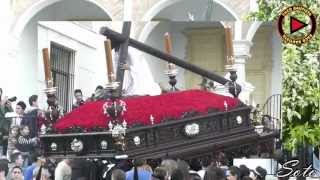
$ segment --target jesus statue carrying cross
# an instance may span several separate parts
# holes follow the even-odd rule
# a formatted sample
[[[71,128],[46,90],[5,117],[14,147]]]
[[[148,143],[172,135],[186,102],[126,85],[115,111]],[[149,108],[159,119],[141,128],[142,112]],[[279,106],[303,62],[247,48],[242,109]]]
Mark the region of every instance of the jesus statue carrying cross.
[[[142,53],[138,50],[132,47],[128,47],[128,55],[125,64],[120,63],[120,67],[118,67],[119,62],[119,52],[120,44],[113,41],[112,44],[112,48],[113,66],[117,70],[121,69],[125,70],[124,74],[122,92],[122,96],[129,96],[140,95],[138,96],[146,95],[150,95],[152,96],[161,94],[161,89],[159,85],[154,81],[153,76],[145,59]],[[114,73],[117,74],[117,72]]]

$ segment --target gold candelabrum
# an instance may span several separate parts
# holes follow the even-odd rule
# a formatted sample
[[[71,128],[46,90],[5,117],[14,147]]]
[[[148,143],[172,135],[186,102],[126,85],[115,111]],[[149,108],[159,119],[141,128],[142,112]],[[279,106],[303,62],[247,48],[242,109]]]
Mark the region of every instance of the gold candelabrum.
[[[178,72],[177,68],[173,67],[175,68],[170,68],[170,64],[169,63],[169,67],[166,71],[165,69],[165,76],[166,74],[169,78],[169,83],[171,86],[170,91],[174,91],[178,90],[175,86],[177,82],[176,77],[176,76],[178,73]]]
[[[116,79],[114,73],[110,73],[109,75],[108,73],[108,78],[109,80],[107,84],[106,85],[106,90],[110,92],[116,91],[118,88],[120,84],[120,82],[116,82],[115,79]]]
[[[50,63],[49,52],[48,48],[43,48],[42,51],[43,58],[44,72],[46,85],[46,89],[43,91],[48,95],[55,95],[57,88],[55,87],[54,86],[51,70]]]
[[[241,91],[241,86],[240,86],[236,83],[237,77],[237,69],[235,64],[234,63],[234,58],[233,56],[229,56],[227,65],[225,65],[225,69],[230,73],[230,81],[229,81],[225,84],[226,88],[229,92],[231,94],[235,97],[238,97]]]
[[[49,80],[47,80],[46,83],[46,89],[45,87],[44,92],[48,95],[55,95],[57,91],[57,87],[54,87],[53,84],[53,80],[51,79]]]
[[[106,63],[108,75],[108,83],[107,83],[105,88],[107,92],[110,96],[111,101],[107,101],[103,106],[104,112],[105,115],[111,118],[107,126],[108,126],[110,132],[111,132],[116,148],[121,151],[125,151],[126,147],[125,135],[126,135],[127,124],[125,120],[123,119],[122,123],[120,123],[120,119],[122,119],[122,115],[126,110],[126,106],[125,102],[120,99],[120,95],[117,92],[118,89],[121,83],[116,81],[116,77],[114,73],[113,67],[111,47],[111,41],[112,40],[108,39],[104,42],[106,57]]]
[[[176,76],[178,73],[178,71],[175,65],[176,64],[170,63],[167,64],[167,69],[165,71],[165,76],[166,74],[169,78],[169,83],[171,86],[170,90],[173,91],[179,90],[175,87],[175,86],[177,82],[176,77]],[[164,40],[165,52],[170,55],[172,52],[172,43],[171,36],[169,32],[166,32],[164,35]]]
[[[57,87],[54,87],[53,84],[53,80],[51,79],[48,80],[46,80],[46,88],[44,89],[44,93],[45,91],[47,97],[48,109],[45,113],[46,114],[47,114],[45,118],[46,118],[46,125],[44,124],[43,123],[40,130],[40,134],[46,134],[49,129],[52,129],[53,122],[55,121],[53,117],[53,113],[52,108],[48,100],[56,97]]]
[[[50,65],[49,52],[48,48],[44,48],[43,50],[42,48],[43,61],[44,69],[45,81],[46,87],[44,90],[45,95],[46,93],[49,109],[47,113],[49,114],[47,118],[46,116],[46,121],[50,121],[49,122],[46,126],[51,126],[52,124],[52,113],[49,102],[49,99],[55,98],[57,90],[57,87],[54,87],[53,79],[52,77]],[[50,127],[46,127],[44,124],[41,126],[41,130],[40,132],[41,134],[45,134]]]
[[[113,73],[111,73],[107,76],[109,76],[109,81],[106,85],[106,91],[110,94],[110,98],[111,102],[109,101],[104,104],[104,111],[107,116],[111,118],[108,124],[109,131],[111,132],[114,142],[118,150],[125,151],[126,147],[125,137],[126,133],[127,125],[126,121],[124,119],[120,124],[120,119],[123,114],[126,110],[126,106],[125,102],[120,99],[117,98],[119,98],[116,94],[116,92],[120,84],[120,83],[115,81],[115,77]]]

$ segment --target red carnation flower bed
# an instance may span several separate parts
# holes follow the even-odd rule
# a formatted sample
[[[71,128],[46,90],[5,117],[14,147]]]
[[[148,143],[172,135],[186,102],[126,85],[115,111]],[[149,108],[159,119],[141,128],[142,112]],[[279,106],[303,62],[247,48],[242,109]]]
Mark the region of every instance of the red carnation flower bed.
[[[206,114],[211,109],[216,109],[220,111],[224,111],[224,102],[226,102],[229,110],[237,106],[241,102],[237,99],[220,95],[205,91],[199,90],[188,90],[184,91],[168,93],[157,96],[145,96],[133,97],[124,99],[127,111],[124,113],[123,117],[126,121],[129,127],[134,124],[141,124],[145,125],[150,124],[150,115],[154,116],[154,123],[159,123],[165,119],[181,119],[181,116],[186,112],[195,111],[202,114]],[[98,127],[106,128],[110,118],[103,114],[103,105],[106,101],[100,100],[102,101],[89,102],[67,114],[56,123],[54,127],[59,131],[75,126],[87,129]]]

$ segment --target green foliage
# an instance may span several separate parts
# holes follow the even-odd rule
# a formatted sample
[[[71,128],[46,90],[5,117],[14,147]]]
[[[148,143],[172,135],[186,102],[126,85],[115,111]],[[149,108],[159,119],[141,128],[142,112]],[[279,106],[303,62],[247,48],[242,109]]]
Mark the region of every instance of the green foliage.
[[[285,147],[288,149],[296,151],[298,146],[304,144],[311,144],[315,146],[316,146],[320,145],[319,137],[320,135],[320,127],[319,125],[315,126],[310,125],[307,121],[305,124],[293,126],[294,127],[290,128],[289,134],[291,138],[291,140],[286,142]]]
[[[317,59],[320,54],[320,28],[318,23],[317,32],[314,38],[309,43],[298,46],[284,43],[282,51],[283,79],[283,97],[282,101],[283,123],[283,132],[285,144],[285,147],[290,150],[294,150],[300,145],[304,144],[319,145],[320,139],[320,67],[319,62]],[[257,12],[252,12],[246,17],[248,20],[271,21],[276,20],[283,9],[289,6],[299,4],[309,8],[317,17],[317,22],[319,22],[320,4],[318,0],[311,0],[307,1],[303,0],[258,0],[259,7]],[[306,18],[298,15],[296,15],[301,18]]]
[[[250,13],[244,18],[251,21],[272,21],[276,19],[281,12],[281,11],[287,7],[294,5],[302,5],[309,8],[310,10],[316,14],[320,14],[320,4],[318,0],[267,0],[259,0],[257,1],[258,5],[258,10]]]

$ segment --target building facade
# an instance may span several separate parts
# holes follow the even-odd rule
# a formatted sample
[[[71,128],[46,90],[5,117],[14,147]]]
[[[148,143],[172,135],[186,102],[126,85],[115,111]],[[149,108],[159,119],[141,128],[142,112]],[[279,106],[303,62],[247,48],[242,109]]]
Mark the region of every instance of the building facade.
[[[257,7],[255,1],[249,0],[122,0],[4,0],[0,9],[2,20],[5,28],[1,29],[0,37],[4,40],[1,44],[0,77],[0,86],[5,90],[4,94],[10,96],[16,95],[20,99],[26,101],[31,94],[40,94],[40,103],[44,105],[45,98],[42,92],[45,87],[41,49],[49,47],[52,52],[51,58],[58,59],[56,69],[61,83],[68,84],[63,91],[67,91],[66,96],[72,94],[72,90],[78,88],[82,89],[85,96],[89,97],[97,85],[104,85],[106,80],[105,56],[102,42],[105,37],[99,35],[99,27],[104,26],[109,26],[120,32],[122,21],[134,21],[131,32],[131,37],[159,49],[163,49],[163,35],[166,31],[171,33],[173,45],[173,55],[224,76],[229,76],[224,67],[226,63],[224,56],[225,49],[223,28],[227,23],[231,25],[233,30],[233,42],[238,79],[243,88],[240,98],[248,104],[264,104],[269,97],[275,94],[281,94],[281,43],[273,23],[251,22],[243,21],[244,16]],[[156,82],[167,85],[168,78],[163,73],[166,67],[166,63],[146,54],[150,69]],[[197,87],[202,78],[179,68],[178,81],[178,88],[185,89]],[[68,102],[73,100],[67,99]]]

